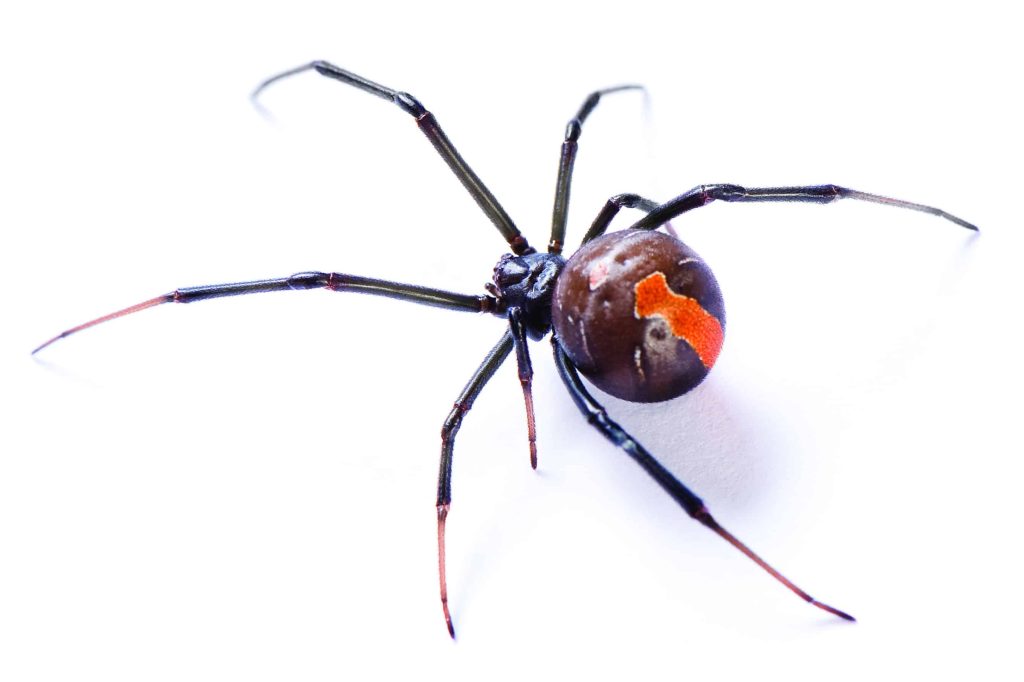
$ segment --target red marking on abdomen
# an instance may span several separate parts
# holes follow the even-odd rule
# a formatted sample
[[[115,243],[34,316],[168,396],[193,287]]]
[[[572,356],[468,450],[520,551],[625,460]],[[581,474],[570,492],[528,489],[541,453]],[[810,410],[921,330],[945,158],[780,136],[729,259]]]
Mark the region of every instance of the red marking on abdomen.
[[[724,340],[724,333],[720,322],[703,308],[696,299],[673,292],[668,286],[665,275],[661,272],[656,272],[641,280],[635,287],[636,298],[635,313],[641,319],[658,316],[666,320],[673,334],[688,343],[694,350],[706,368],[710,369],[717,359]]]

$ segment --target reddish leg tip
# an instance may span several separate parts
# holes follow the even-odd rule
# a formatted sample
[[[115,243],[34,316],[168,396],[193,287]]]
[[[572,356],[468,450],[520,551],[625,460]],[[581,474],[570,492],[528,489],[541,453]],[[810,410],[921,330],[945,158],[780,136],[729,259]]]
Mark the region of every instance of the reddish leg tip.
[[[818,600],[813,600],[811,603],[828,612],[845,620],[852,622],[856,622],[856,620],[853,616],[835,608],[817,601]]]
[[[446,595],[442,602],[443,612],[447,628],[450,635],[453,640],[455,639],[455,633],[447,602]]]
[[[75,333],[113,319],[134,313],[160,304],[178,301],[176,292],[156,297],[127,308],[105,315],[67,330],[50,339],[33,350],[32,353],[34,355],[45,348],[54,343]]]
[[[793,592],[807,602],[825,611],[850,622],[857,622],[854,617],[844,612],[834,608],[815,599],[801,589],[768,564],[734,536],[719,525],[710,514],[704,505],[690,515],[716,533],[740,551]]]
[[[437,505],[438,521],[438,546],[439,576],[440,598],[448,631],[452,639],[455,640],[455,633],[448,605],[448,599],[446,583],[444,539],[445,522],[449,508],[448,503],[442,503]]]

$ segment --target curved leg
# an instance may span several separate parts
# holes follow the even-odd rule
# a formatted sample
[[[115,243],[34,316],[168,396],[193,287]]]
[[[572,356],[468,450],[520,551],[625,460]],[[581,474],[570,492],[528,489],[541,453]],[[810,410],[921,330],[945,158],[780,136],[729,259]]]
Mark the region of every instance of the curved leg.
[[[633,459],[693,518],[716,533],[805,601],[843,619],[854,621],[852,616],[815,599],[786,578],[715,521],[701,499],[664,467],[637,441],[609,417],[603,406],[594,399],[584,387],[575,368],[560,346],[556,338],[552,338],[557,369],[572,398],[589,423]]]
[[[303,272],[284,278],[182,288],[92,320],[69,329],[43,343],[31,352],[35,354],[56,341],[98,324],[165,303],[186,303],[213,298],[291,290],[324,289],[343,292],[354,292],[380,296],[448,309],[470,312],[489,312],[495,310],[496,302],[492,297],[459,294],[437,289],[339,273]]]
[[[978,231],[976,226],[938,208],[833,185],[757,188],[750,188],[729,184],[711,184],[698,186],[665,203],[632,225],[630,229],[655,229],[666,221],[688,211],[718,200],[729,202],[795,202],[823,204],[846,198],[882,204],[926,213],[943,218],[965,228]]]
[[[444,423],[441,433],[442,444],[437,493],[437,526],[440,596],[447,627],[452,639],[455,635],[448,605],[445,563],[445,524],[451,501],[451,482],[454,441],[463,419],[484,386],[511,352],[514,343],[511,331],[507,330],[490,352],[471,378],[460,394]]]
[[[523,392],[526,411],[530,460],[533,469],[537,468],[536,430],[532,390],[533,371],[527,345],[527,334],[520,309],[515,307],[508,310],[508,318],[516,352],[518,373]]]
[[[534,251],[498,201],[465,161],[443,131],[433,115],[412,95],[386,87],[322,60],[317,61],[283,72],[265,80],[250,95],[254,103],[265,88],[282,79],[308,71],[315,71],[322,75],[345,83],[373,95],[392,102],[414,118],[420,129],[459,180],[506,240],[515,254],[520,255]]]
[[[622,208],[637,208],[649,213],[659,207],[658,203],[635,194],[626,193],[613,196],[608,200],[595,219],[581,242],[585,244],[593,239],[602,235],[607,229],[614,218]]]
[[[551,236],[548,247],[550,253],[560,254],[563,248],[566,229],[572,175],[583,123],[598,104],[603,95],[626,90],[645,90],[641,85],[621,85],[593,92],[587,97],[579,110],[567,125],[565,136],[561,151],[554,203]]]

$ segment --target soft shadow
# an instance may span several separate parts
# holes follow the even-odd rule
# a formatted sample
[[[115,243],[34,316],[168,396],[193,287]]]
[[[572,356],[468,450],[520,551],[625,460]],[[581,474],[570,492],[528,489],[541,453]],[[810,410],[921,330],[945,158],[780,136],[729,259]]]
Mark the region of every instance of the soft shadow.
[[[742,403],[742,398],[733,394],[713,377],[686,395],[664,403],[638,404],[620,400],[591,389],[615,419],[646,447],[666,468],[715,508],[729,507],[739,509],[755,505],[758,498],[765,493],[764,482],[771,479],[766,474],[772,467],[767,450],[760,448],[736,406]]]
[[[44,370],[66,381],[82,386],[86,386],[94,389],[100,386],[96,381],[88,378],[84,375],[70,370],[64,366],[47,360],[39,355],[31,355],[31,361]]]

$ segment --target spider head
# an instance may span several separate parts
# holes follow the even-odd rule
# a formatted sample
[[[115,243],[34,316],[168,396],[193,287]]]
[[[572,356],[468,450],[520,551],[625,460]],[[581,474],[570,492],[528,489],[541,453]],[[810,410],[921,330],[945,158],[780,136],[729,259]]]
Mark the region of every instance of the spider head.
[[[487,285],[487,290],[498,299],[498,314],[505,314],[509,308],[520,308],[530,337],[538,341],[551,330],[551,307],[555,283],[565,263],[561,255],[545,253],[531,253],[519,256],[504,254],[494,268],[493,282]]]

